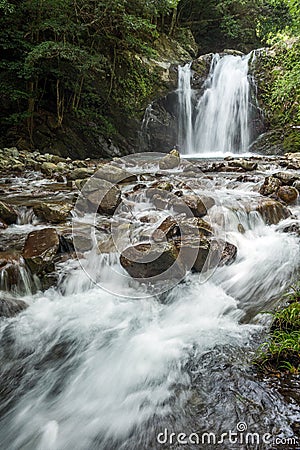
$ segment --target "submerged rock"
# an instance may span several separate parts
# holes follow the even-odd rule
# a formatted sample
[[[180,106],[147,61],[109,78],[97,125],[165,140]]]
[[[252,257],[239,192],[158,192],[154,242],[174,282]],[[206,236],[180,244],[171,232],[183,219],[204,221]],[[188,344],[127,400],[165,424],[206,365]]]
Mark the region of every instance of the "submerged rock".
[[[54,258],[58,252],[60,243],[58,234],[55,229],[51,228],[45,228],[45,229],[33,231],[27,237],[24,247],[22,255],[27,264],[33,273],[40,274],[43,272],[53,270],[53,262]]]
[[[4,223],[8,225],[16,223],[18,218],[17,212],[15,210],[12,206],[4,202],[0,201],[0,219],[2,219]]]

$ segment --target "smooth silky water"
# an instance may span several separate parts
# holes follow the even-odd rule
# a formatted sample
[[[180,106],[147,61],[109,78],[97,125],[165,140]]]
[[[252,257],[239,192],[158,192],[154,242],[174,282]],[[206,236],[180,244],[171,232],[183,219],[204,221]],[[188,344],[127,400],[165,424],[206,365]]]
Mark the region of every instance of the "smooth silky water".
[[[193,74],[190,63],[178,68],[179,142],[179,147],[185,155],[202,154],[246,153],[251,142],[252,138],[251,113],[252,106],[251,89],[255,83],[249,73],[249,63],[252,53],[245,56],[223,55],[215,54],[212,59],[209,74],[202,88],[203,93],[198,100],[191,86],[191,82]]]
[[[143,295],[147,288],[127,279],[120,287],[123,297],[114,295],[120,266],[113,254],[108,260],[92,251],[82,263],[85,271],[76,260],[61,264],[59,286],[45,292],[21,297],[31,306],[16,318],[2,320],[0,327],[1,350],[0,435],[1,448],[12,450],[158,449],[157,435],[167,429],[172,433],[212,432],[218,435],[236,428],[238,422],[246,422],[249,431],[276,435],[293,436],[289,423],[300,420],[299,412],[257,376],[251,361],[263,335],[262,331],[268,319],[261,312],[275,305],[280,295],[291,283],[299,266],[299,241],[294,235],[281,232],[278,226],[266,226],[258,214],[246,212],[249,197],[256,195],[246,186],[232,191],[226,186],[216,188],[214,195],[218,201],[211,214],[217,218],[220,203],[225,219],[228,239],[238,247],[238,257],[232,265],[218,268],[204,284],[198,275],[190,275],[170,292],[160,297],[135,298],[138,291]],[[86,275],[88,271],[105,289],[100,288]],[[239,222],[245,227],[244,235],[236,231]],[[220,448],[232,449],[232,445],[223,443]],[[205,444],[196,448],[212,448]],[[264,449],[262,445],[247,447]],[[286,219],[286,225],[295,219]]]

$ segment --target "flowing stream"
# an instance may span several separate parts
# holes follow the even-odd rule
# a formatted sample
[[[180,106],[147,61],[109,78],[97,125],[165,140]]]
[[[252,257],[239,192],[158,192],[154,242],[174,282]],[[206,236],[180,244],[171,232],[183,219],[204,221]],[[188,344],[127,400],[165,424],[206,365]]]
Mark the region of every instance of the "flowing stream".
[[[60,265],[58,286],[41,293],[21,295],[31,306],[17,317],[0,321],[1,360],[0,407],[0,448],[7,450],[92,450],[180,448],[263,449],[277,448],[261,441],[265,434],[287,438],[296,436],[291,424],[300,421],[300,411],[293,402],[289,404],[267,382],[258,378],[250,361],[261,339],[262,332],[269,318],[259,313],[274,306],[280,295],[294,279],[300,263],[299,240],[294,234],[282,232],[284,227],[295,221],[295,216],[273,226],[266,225],[257,211],[249,212],[249,203],[259,197],[252,183],[239,184],[226,177],[222,180],[218,174],[204,189],[209,189],[217,202],[211,213],[217,222],[221,210],[226,222],[226,238],[238,247],[238,257],[232,265],[219,268],[203,283],[197,274],[191,274],[171,291],[163,296],[136,299],[137,290],[143,291],[144,287],[126,280],[121,287],[122,296],[114,295],[117,279],[114,275],[120,268],[118,260],[110,257],[108,266],[101,255],[91,251],[81,263],[71,260]],[[260,443],[241,444],[237,447],[227,441],[214,445],[204,433],[210,432],[219,439],[223,433],[234,432],[241,423],[251,432],[260,434]],[[175,445],[168,435],[172,433],[197,433],[201,442],[197,445]],[[6,230],[3,235],[8,237],[34,226],[25,222],[23,213],[21,223]],[[105,289],[101,289],[85,274],[92,271]],[[166,179],[180,182],[182,174],[175,173]],[[135,206],[149,213],[149,202]],[[299,207],[295,206],[293,212],[299,219]],[[238,231],[239,224],[243,226],[244,234]]]
[[[179,121],[179,143],[181,151],[185,154],[218,153],[246,153],[251,142],[251,112],[250,94],[252,80],[248,72],[248,67],[252,52],[246,56],[239,56],[229,55],[221,56],[217,53],[213,56],[209,73],[203,87],[204,91],[198,101],[191,87],[192,74],[191,63],[179,68],[178,75]]]

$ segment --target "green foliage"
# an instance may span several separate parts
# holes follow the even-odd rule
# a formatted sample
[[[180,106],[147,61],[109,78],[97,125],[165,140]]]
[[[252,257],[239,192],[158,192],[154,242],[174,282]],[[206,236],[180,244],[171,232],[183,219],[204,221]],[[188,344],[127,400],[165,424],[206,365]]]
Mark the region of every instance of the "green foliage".
[[[287,371],[291,373],[298,373],[300,369],[300,295],[299,284],[294,286],[292,292],[288,294],[287,298],[290,303],[287,307],[273,313],[272,312],[273,319],[269,341],[263,344],[259,350],[257,362],[263,369],[270,369],[278,371]]]
[[[272,52],[262,57],[261,66],[258,70],[262,70],[266,73],[266,78],[260,82],[262,100],[264,105],[264,109],[268,112],[268,118],[272,127],[298,126],[300,119],[300,40],[296,38],[282,41],[275,46]],[[285,147],[288,149],[293,140],[298,141],[298,132],[294,131],[287,139]]]
[[[178,0],[156,0],[144,2],[144,0],[101,0],[48,0],[47,2],[38,0],[25,0],[21,3],[14,0],[0,0],[0,11],[4,12],[0,18],[0,47],[2,55],[0,62],[0,99],[2,106],[0,113],[2,133],[10,125],[25,124],[25,130],[28,126],[27,118],[36,116],[42,108],[57,114],[58,124],[63,124],[65,114],[75,114],[87,123],[91,122],[108,134],[115,133],[111,113],[115,108],[123,107],[126,114],[133,115],[144,105],[145,99],[150,90],[150,76],[142,65],[128,59],[128,54],[133,55],[137,54],[154,57],[153,42],[158,36],[159,18],[163,15],[166,26],[171,20],[171,14],[177,6]]]

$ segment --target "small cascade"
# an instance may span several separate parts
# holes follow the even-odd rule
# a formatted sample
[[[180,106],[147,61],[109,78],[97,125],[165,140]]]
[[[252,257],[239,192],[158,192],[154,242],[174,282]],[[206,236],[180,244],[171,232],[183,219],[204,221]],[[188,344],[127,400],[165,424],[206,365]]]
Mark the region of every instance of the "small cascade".
[[[7,253],[2,255],[0,262],[1,267],[0,274],[0,291],[7,292],[11,292],[17,294],[29,295],[33,292],[37,290],[40,286],[38,279],[32,275],[29,269],[26,265],[24,259],[20,255],[12,253],[11,254]]]
[[[31,224],[35,225],[39,223],[39,221],[37,217],[36,217],[32,208],[23,207],[19,207],[18,211],[18,215],[17,224],[20,225],[26,225]]]
[[[179,132],[179,144],[184,154],[205,153],[246,153],[251,142],[251,130],[250,117],[251,105],[250,101],[251,79],[248,74],[249,61],[252,54],[245,56],[238,56],[228,55],[222,56],[215,54],[212,60],[209,74],[204,84],[204,93],[196,103],[191,85],[192,74],[191,63],[179,68],[178,75]]]

